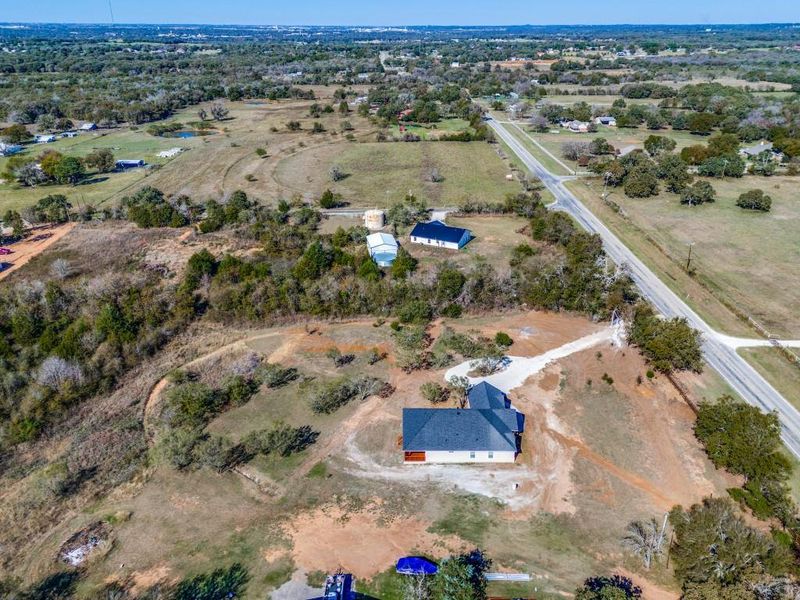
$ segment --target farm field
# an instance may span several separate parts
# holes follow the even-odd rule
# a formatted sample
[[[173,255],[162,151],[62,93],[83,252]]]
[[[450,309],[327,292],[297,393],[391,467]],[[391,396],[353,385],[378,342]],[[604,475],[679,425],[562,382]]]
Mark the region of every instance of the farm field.
[[[0,184],[0,209],[17,209],[33,204],[47,194],[64,194],[73,202],[103,207],[144,185],[153,185],[168,194],[187,194],[200,202],[225,196],[240,188],[256,197],[272,201],[283,193],[270,180],[271,170],[280,155],[308,145],[337,142],[341,139],[340,126],[344,120],[350,121],[355,136],[372,131],[368,122],[353,113],[345,117],[326,115],[313,119],[308,116],[309,101],[263,101],[227,103],[230,114],[228,120],[213,123],[217,128],[211,135],[188,138],[156,137],[146,132],[147,127],[104,130],[46,144],[28,145],[25,152],[36,155],[45,150],[54,150],[69,155],[81,157],[99,148],[111,148],[116,159],[141,158],[156,168],[133,169],[126,172],[97,175],[77,185],[51,185],[28,188],[12,184]],[[198,106],[178,113],[162,123],[196,121]],[[157,152],[180,146],[187,151],[171,159],[157,158]],[[299,121],[303,130],[289,133],[284,124],[291,120]],[[313,135],[309,132],[314,121],[322,122],[327,132]],[[316,89],[320,102],[330,101],[330,89],[326,97],[323,89]],[[254,153],[259,147],[270,148],[267,156],[262,158]],[[0,172],[4,167],[5,158],[0,158]]]
[[[467,198],[492,202],[502,201],[508,193],[520,191],[519,182],[506,180],[508,166],[498,155],[494,146],[483,142],[434,142],[398,143],[355,143],[311,148],[305,149],[283,159],[275,170],[274,179],[286,195],[299,194],[308,199],[318,198],[327,188],[342,195],[344,200],[354,207],[387,207],[411,193],[424,200],[432,207],[456,206]],[[347,176],[339,182],[332,182],[328,175],[330,168],[336,164]],[[430,173],[435,168],[445,180],[437,183],[430,182]]]
[[[371,321],[227,333],[228,345],[205,347],[186,368],[200,371],[205,382],[221,376],[250,353],[298,369],[301,378],[282,388],[262,390],[246,404],[223,413],[207,429],[237,439],[279,419],[293,426],[311,425],[321,436],[308,450],[288,458],[258,458],[231,472],[220,475],[206,469],[181,473],[159,461],[131,493],[122,491],[73,515],[33,545],[25,563],[28,576],[44,570],[60,542],[73,531],[101,518],[112,524],[113,546],[95,559],[78,595],[84,598],[103,581],[130,579],[138,590],[235,560],[244,563],[252,574],[248,597],[261,597],[290,580],[341,566],[357,575],[362,589],[373,591],[385,600],[400,600],[397,577],[388,570],[402,553],[421,553],[436,557],[480,545],[495,559],[495,568],[533,573],[538,592],[560,594],[571,592],[587,570],[625,570],[662,593],[674,590],[661,567],[650,572],[646,582],[636,564],[621,553],[618,539],[630,519],[661,515],[675,503],[690,504],[710,493],[721,494],[732,483],[711,467],[691,434],[693,414],[663,377],[637,384],[636,380],[647,368],[634,352],[604,344],[566,357],[536,374],[510,394],[514,404],[528,416],[522,455],[517,464],[495,468],[496,483],[486,479],[480,466],[457,466],[431,470],[403,467],[397,444],[402,406],[424,406],[418,389],[421,382],[442,380],[444,369],[407,375],[394,366],[394,347],[388,326],[374,327]],[[513,355],[534,356],[605,327],[582,318],[554,314],[522,312],[435,323],[434,336],[444,326],[489,335],[505,330],[514,338]],[[310,385],[346,375],[367,374],[387,379],[396,390],[388,399],[372,397],[328,415],[315,415],[308,407]],[[337,370],[326,353],[332,347],[357,356],[352,364]],[[384,361],[369,367],[363,356],[373,347],[388,354]],[[157,413],[160,392],[151,392],[144,413]],[[613,385],[601,381],[603,373],[613,378]],[[612,423],[602,415],[615,414]]]
[[[610,196],[610,200],[617,203],[629,219],[623,219],[599,199],[601,183],[597,180],[568,183],[570,188],[644,257],[653,260],[658,245],[667,256],[661,254],[659,266],[671,262],[673,267],[663,279],[689,299],[690,304],[713,321],[714,326],[728,332],[742,332],[730,311],[721,311],[716,317],[702,294],[698,295],[695,285],[688,286],[672,272],[687,261],[689,243],[693,244],[692,263],[695,277],[727,302],[752,317],[771,333],[789,339],[800,337],[800,300],[789,282],[800,279],[800,249],[796,234],[800,216],[800,208],[793,192],[797,180],[789,177],[757,178],[748,176],[741,179],[731,179],[712,182],[718,194],[716,202],[695,207],[682,206],[676,195],[664,193],[654,198],[632,200],[616,189]],[[738,194],[753,188],[761,188],[773,197],[772,212],[754,213],[735,207]]]
[[[470,129],[469,122],[465,120],[456,118],[444,119],[438,123],[426,124],[403,124],[403,131],[401,132],[399,123],[393,123],[388,130],[390,136],[395,137],[401,137],[406,133],[420,136],[422,140],[437,139],[440,135],[445,134],[457,133]]]

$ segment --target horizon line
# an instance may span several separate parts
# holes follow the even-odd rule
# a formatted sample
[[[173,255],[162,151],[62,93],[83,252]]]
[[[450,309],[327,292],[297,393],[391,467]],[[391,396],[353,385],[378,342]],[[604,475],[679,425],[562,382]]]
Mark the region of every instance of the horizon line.
[[[727,22],[710,23],[692,22],[612,23],[551,23],[541,24],[527,23],[487,24],[483,25],[454,23],[448,24],[432,24],[350,23],[329,24],[297,23],[214,23],[192,22],[148,22],[118,21],[114,22],[104,21],[0,21],[0,26],[61,25],[68,26],[126,25],[141,26],[198,26],[221,27],[305,27],[326,28],[351,27],[419,28],[428,27],[483,29],[518,27],[650,27],[672,26],[699,27],[756,26],[783,25],[800,27],[800,21],[740,22]]]

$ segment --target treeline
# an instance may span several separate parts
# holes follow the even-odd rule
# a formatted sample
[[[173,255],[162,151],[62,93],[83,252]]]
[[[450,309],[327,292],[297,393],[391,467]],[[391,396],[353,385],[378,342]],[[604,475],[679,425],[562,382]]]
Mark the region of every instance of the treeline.
[[[62,274],[62,279],[54,278],[45,283],[25,282],[0,290],[0,445],[7,446],[34,439],[49,426],[59,421],[68,409],[96,394],[110,391],[120,376],[157,351],[201,312],[202,307],[196,292],[206,267],[201,260],[190,260],[183,281],[168,286],[154,273],[142,271],[99,279]]]

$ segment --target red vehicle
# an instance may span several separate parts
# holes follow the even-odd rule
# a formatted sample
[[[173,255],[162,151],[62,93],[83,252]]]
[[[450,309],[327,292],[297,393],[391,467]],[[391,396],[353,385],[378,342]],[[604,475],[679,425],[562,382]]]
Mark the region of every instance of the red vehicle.
[[[12,250],[8,248],[0,247],[0,255],[8,255],[13,253],[13,250]]]

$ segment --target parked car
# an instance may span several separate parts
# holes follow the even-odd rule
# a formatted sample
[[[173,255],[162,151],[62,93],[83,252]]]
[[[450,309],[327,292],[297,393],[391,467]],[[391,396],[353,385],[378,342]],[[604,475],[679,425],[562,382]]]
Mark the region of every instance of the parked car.
[[[0,272],[1,272],[11,267],[13,265],[10,263],[4,262],[0,262]]]
[[[13,253],[13,250],[12,250],[8,248],[0,247],[0,255],[8,255]]]

